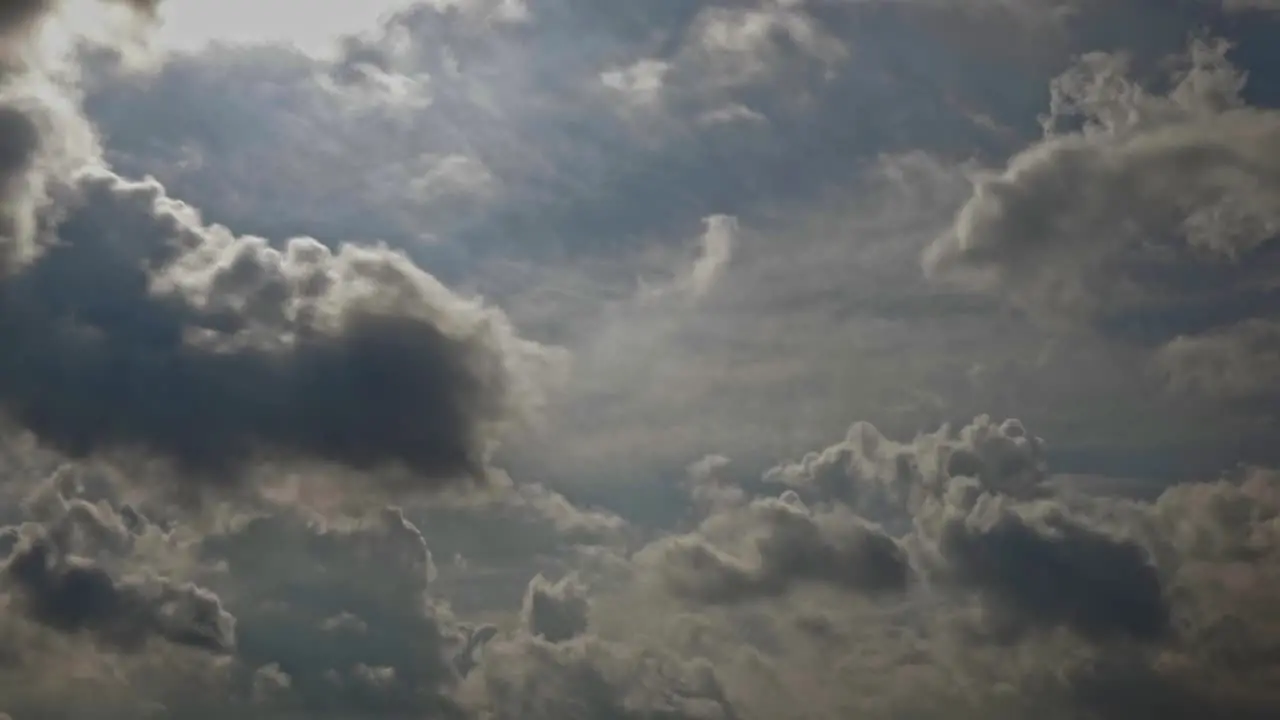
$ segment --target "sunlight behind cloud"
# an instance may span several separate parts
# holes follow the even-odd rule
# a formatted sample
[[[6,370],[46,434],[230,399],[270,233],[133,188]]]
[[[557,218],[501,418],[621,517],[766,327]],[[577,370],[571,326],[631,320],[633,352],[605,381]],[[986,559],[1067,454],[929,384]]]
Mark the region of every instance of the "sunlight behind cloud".
[[[316,2],[312,0],[224,0],[214,3],[203,0],[172,0],[161,7],[162,25],[158,32],[157,43],[163,48],[173,50],[196,50],[212,42],[251,43],[285,42],[313,55],[323,55],[333,51],[335,37],[373,28],[381,16],[412,4],[412,0],[364,0],[360,2]]]

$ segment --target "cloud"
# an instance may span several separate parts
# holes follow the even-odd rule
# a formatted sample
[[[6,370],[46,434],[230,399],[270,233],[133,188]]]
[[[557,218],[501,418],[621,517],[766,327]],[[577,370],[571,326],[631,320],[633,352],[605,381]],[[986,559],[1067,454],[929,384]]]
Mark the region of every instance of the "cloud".
[[[529,583],[521,609],[522,620],[525,628],[530,635],[543,638],[549,642],[563,642],[583,633],[587,628],[588,601],[584,594],[585,590],[571,576],[553,584],[541,575],[537,575]]]
[[[863,424],[840,466],[859,488],[924,481],[903,468],[936,468],[936,483],[908,513],[913,524],[881,548],[854,509],[858,495],[835,495],[795,478],[795,490],[773,499],[774,481],[738,481],[745,500],[709,505],[694,534],[654,530],[655,541],[628,562],[626,548],[612,548],[615,566],[605,573],[585,562],[555,583],[537,575],[491,624],[453,611],[441,601],[437,563],[420,528],[395,508],[353,516],[321,516],[290,505],[233,510],[198,532],[181,517],[153,519],[115,498],[90,469],[46,477],[20,509],[76,568],[91,563],[114,578],[130,578],[159,559],[153,542],[185,554],[171,587],[198,583],[234,621],[235,642],[215,654],[182,655],[182,640],[148,643],[115,658],[116,689],[98,696],[103,713],[151,698],[172,714],[221,711],[272,719],[309,713],[323,717],[424,713],[447,717],[571,717],[768,718],[788,706],[817,718],[836,717],[853,708],[872,718],[910,711],[933,717],[964,711],[989,715],[1014,706],[1074,716],[1124,717],[1125,709],[1199,707],[1205,716],[1274,710],[1259,678],[1269,662],[1279,499],[1274,472],[1258,470],[1170,489],[1154,502],[1066,495],[1053,483],[1028,496],[1010,481],[1029,466],[1006,458],[1035,454],[1041,442],[1018,422],[981,419],[956,432],[927,433],[900,443]],[[682,586],[648,584],[649,572],[688,569],[674,549],[694,540],[724,562],[701,565],[700,588],[718,587],[722,595],[670,596]],[[10,692],[10,710],[29,713],[69,706],[66,693],[37,696]],[[730,485],[741,469],[721,459],[698,467]],[[866,558],[888,547],[894,573],[876,576]],[[54,662],[25,642],[9,647],[31,662]],[[981,634],[972,632],[970,599],[981,602]],[[119,646],[105,642],[113,625],[101,626],[98,654]],[[22,547],[35,528],[28,519],[13,547]],[[67,641],[84,643],[95,635],[70,633]]]
[[[1280,357],[1280,324],[1272,320],[1250,319],[1198,335],[1181,336],[1173,339],[1159,350],[1155,358],[1158,368],[1167,373],[1170,384],[1181,391],[1202,393],[1214,397],[1247,402],[1265,402],[1280,390],[1280,378],[1276,374],[1277,361]]]
[[[739,224],[737,218],[725,215],[712,215],[703,219],[704,231],[699,238],[698,255],[691,265],[666,283],[651,285],[641,280],[640,300],[644,301],[673,296],[696,300],[710,292],[732,259],[739,232]]]
[[[275,687],[268,708],[287,713],[293,704],[308,712],[365,714],[451,712],[446,695],[456,682],[470,648],[469,636],[475,629],[455,620],[445,606],[436,604],[428,593],[437,570],[421,533],[396,507],[366,517],[328,520],[284,507],[242,520],[204,539],[199,552],[204,562],[223,569],[209,581],[219,585],[238,618],[237,662],[248,671],[269,668],[267,676],[288,677],[287,687]]]
[[[707,518],[698,534],[668,538],[651,550],[663,583],[675,594],[702,603],[728,604],[783,595],[798,583],[824,583],[871,594],[904,590],[910,577],[905,554],[894,540],[856,516],[839,510],[814,513],[796,500],[784,499],[761,499]],[[747,546],[743,557],[715,546],[717,537]]]
[[[1067,627],[1087,638],[1102,641],[1118,637],[1150,642],[1164,639],[1170,632],[1171,617],[1159,576],[1146,551],[1138,543],[1109,535],[1051,509],[1029,519],[989,498],[979,501],[967,517],[953,517],[939,530],[938,551],[947,564],[943,576],[961,586],[976,589],[990,602],[991,619],[998,632],[1018,632],[1027,627]]]
[[[399,245],[429,240],[450,247],[441,254],[455,262],[498,256],[538,258],[616,248],[626,238],[649,240],[713,213],[744,215],[775,195],[804,197],[828,181],[846,180],[881,149],[879,138],[901,134],[904,124],[936,130],[940,123],[931,96],[904,92],[915,75],[896,58],[850,51],[864,40],[874,46],[920,42],[922,30],[910,16],[884,24],[883,3],[704,3],[679,1],[643,11],[593,9],[572,1],[551,3],[518,22],[506,21],[487,4],[417,3],[386,16],[377,30],[344,38],[333,62],[304,57],[283,47],[221,48],[171,58],[154,75],[140,79],[95,73],[87,101],[118,167],[132,174],[155,173],[173,192],[202,206],[212,220],[264,235],[308,234],[329,241],[364,233]],[[428,201],[409,192],[424,159],[456,156],[485,169],[495,182],[480,199]],[[857,106],[862,131],[848,134],[849,97],[875,95]],[[799,153],[814,161],[806,175],[785,161]],[[761,173],[787,179],[757,186],[747,180]],[[326,137],[321,147],[301,140],[302,136]],[[823,143],[847,150],[822,155]],[[570,42],[586,34],[598,40],[589,44]],[[134,119],[147,115],[147,133]]]
[[[851,425],[844,440],[817,452],[809,452],[798,461],[782,463],[764,472],[764,481],[786,485],[812,501],[838,501],[881,523],[898,535],[904,534],[930,498],[943,498],[951,490],[950,481],[955,478],[973,479],[977,491],[1027,500],[1043,494],[1047,476],[1044,440],[1030,434],[1017,418],[996,422],[988,416],[979,416],[956,432],[946,425],[934,433],[923,433],[907,444],[889,439],[870,423],[860,422]]]
[[[941,587],[973,591],[983,598],[992,631],[1017,634],[1029,628],[1068,627],[1082,636],[1102,641],[1115,636],[1158,642],[1170,632],[1171,619],[1161,579],[1147,549],[1132,540],[1110,534],[1049,500],[1041,441],[1014,419],[997,424],[982,416],[954,435],[946,428],[905,445],[889,440],[868,423],[855,423],[844,442],[765,472],[765,483],[786,483],[818,502],[836,503],[827,518],[841,518],[866,533],[857,553],[838,553],[823,536],[793,489],[780,500],[756,500],[749,506],[761,520],[773,522],[768,534],[739,520],[736,524],[714,515],[704,522],[703,535],[754,539],[760,561],[753,567],[696,536],[667,540],[662,571],[674,593],[714,602],[789,593],[792,579],[823,580],[854,590],[906,590],[908,577],[919,573]],[[883,519],[898,539],[869,529],[865,522],[848,511],[851,507]]]
[[[721,215],[707,217],[704,221],[706,229],[701,239],[700,255],[690,271],[689,282],[693,294],[698,297],[709,291],[722,269],[731,260],[735,238],[738,227],[736,218]]]
[[[519,717],[534,720],[561,718],[568,720],[667,718],[671,720],[727,720],[738,717],[712,670],[703,663],[683,662],[667,653],[641,651],[591,638],[556,644],[524,636],[490,643],[485,649],[484,660],[462,689],[468,706],[480,716],[514,720]]]
[[[1194,40],[1164,93],[1150,91],[1130,79],[1124,56],[1092,54],[1054,81],[1046,138],[1013,157],[1004,171],[976,178],[973,196],[956,217],[953,227],[925,253],[925,268],[934,277],[999,294],[1040,320],[1092,329],[1128,342],[1161,347],[1165,367],[1192,372],[1190,355],[1206,358],[1203,347],[1228,346],[1267,325],[1276,276],[1275,238],[1280,236],[1280,205],[1276,205],[1280,130],[1280,116],[1273,110],[1249,106],[1244,99],[1245,76],[1229,63],[1230,44],[1222,40]],[[1248,342],[1234,344],[1238,352],[1248,352]]]
[[[425,2],[388,17],[378,30],[344,40],[344,54],[333,62],[298,56],[282,47],[228,48],[172,57],[151,76],[122,76],[89,69],[88,104],[117,173],[158,176],[170,194],[200,206],[207,221],[275,239],[307,234],[334,248],[346,239],[383,238],[452,287],[475,289],[506,310],[525,336],[573,345],[592,367],[580,363],[573,384],[586,385],[557,419],[566,439],[592,435],[592,442],[540,442],[559,462],[547,475],[594,478],[616,464],[607,447],[670,470],[712,447],[740,458],[747,447],[759,450],[757,461],[806,449],[856,415],[904,431],[950,418],[939,407],[963,402],[958,418],[996,407],[1044,424],[1049,398],[999,406],[993,394],[1024,397],[1032,391],[969,386],[966,369],[1020,364],[1036,352],[1034,330],[984,316],[996,306],[925,286],[914,256],[955,201],[956,161],[972,154],[997,157],[1034,123],[1049,62],[1008,64],[1008,41],[1042,36],[1018,23],[1024,3],[966,3],[963,10],[935,3],[704,3],[679,1],[639,11],[560,2],[537,8],[521,23],[494,22]],[[732,257],[698,311],[682,307],[615,315],[615,301],[631,292],[635,277],[666,277],[703,218],[719,214],[739,219]],[[601,85],[600,75],[646,60],[669,66],[653,108],[635,109]],[[1116,385],[1143,394],[1117,371],[1037,384],[1036,392],[1110,396]],[[919,166],[899,182],[921,196],[910,201],[878,187],[880,166],[908,158]],[[422,90],[413,100],[382,97],[360,78],[374,71]],[[439,163],[488,183],[430,183]],[[777,412],[791,417],[785,432],[775,432]],[[823,39],[834,39],[846,52],[827,54]],[[760,72],[718,80],[750,65]],[[1063,420],[1062,426],[1092,429],[1093,423]],[[944,179],[924,177],[927,163]]]
[[[40,623],[63,632],[91,631],[110,644],[127,649],[138,649],[151,636],[212,651],[225,651],[233,646],[234,618],[222,609],[218,596],[194,585],[172,585],[164,582],[142,583],[133,582],[119,583],[100,567],[74,559],[58,558],[51,547],[38,540],[26,547],[20,548],[7,560],[5,571],[10,582],[19,588],[31,617]]]
[[[825,69],[844,59],[848,52],[843,42],[828,31],[800,2],[764,2],[746,7],[707,6],[691,22],[686,42],[677,57],[686,80],[696,92],[711,93],[749,86],[778,76]]]
[[[19,2],[8,5],[0,19],[0,124],[5,130],[3,144],[0,148],[0,227],[4,240],[0,244],[0,273],[9,273],[13,265],[23,262],[35,252],[41,223],[39,215],[50,201],[51,186],[96,150],[92,132],[80,116],[66,91],[51,75],[56,68],[55,61],[45,56],[35,39],[41,28],[57,10],[57,4],[48,2]]]
[[[231,46],[170,56],[144,71],[80,59],[30,33],[42,21],[69,21],[28,4],[0,23],[0,125],[4,265],[0,284],[0,697],[13,717],[478,718],[682,719],[1270,717],[1276,714],[1279,476],[1262,468],[1199,472],[1275,431],[1233,410],[1267,406],[1273,283],[1269,81],[1247,36],[1238,50],[1207,40],[1166,62],[1192,16],[1231,31],[1221,3],[965,2],[659,2],[632,9],[568,0],[534,4],[418,1],[325,59],[276,46]],[[1078,50],[1129,46],[1133,56],[1087,55],[1053,83],[1043,129],[1034,122],[1045,77]],[[661,301],[636,290],[636,277],[655,278]],[[204,503],[174,503],[173,490],[194,490]],[[573,349],[572,374],[551,342]],[[1193,393],[1156,393],[1165,378]]]
[[[127,481],[96,482],[93,466],[77,466],[40,481],[21,510],[25,521],[4,531],[18,540],[0,572],[0,590],[6,597],[0,627],[9,645],[5,660],[36,676],[5,690],[8,707],[26,715],[76,709],[87,701],[103,717],[126,717],[149,705],[165,716],[212,712],[273,719],[306,714],[323,717],[372,717],[387,713],[420,713],[460,718],[447,696],[468,667],[467,661],[492,630],[456,620],[446,606],[427,594],[437,570],[420,531],[395,507],[357,516],[322,517],[293,506],[261,504],[252,511],[226,506],[202,518],[161,504],[161,517],[153,521],[118,497],[130,488]],[[51,692],[39,677],[75,666],[75,676],[61,676],[62,692]]]
[[[932,247],[926,265],[938,273],[972,273],[993,287],[1002,286],[1020,303],[1051,312],[1092,314],[1115,309],[1115,303],[1144,301],[1161,288],[1143,288],[1136,263],[1152,265],[1188,257],[1187,250],[1199,250],[1204,260],[1237,259],[1254,253],[1276,232],[1277,210],[1271,202],[1268,148],[1276,142],[1276,113],[1245,106],[1239,95],[1244,80],[1225,59],[1229,44],[1197,41],[1189,48],[1188,65],[1166,96],[1152,95],[1124,77],[1124,58],[1094,53],[1054,82],[1051,124],[1074,115],[1083,118],[1084,130],[1060,135],[1053,132],[1042,142],[1017,155],[1003,174],[980,180],[951,232]],[[1041,263],[1069,249],[1077,250],[1057,263]],[[1100,280],[1116,281],[1110,291]],[[1160,244],[1143,249],[1143,240]]]
[[[546,485],[527,481],[517,482],[501,471],[494,470],[492,482],[484,492],[470,491],[433,496],[428,502],[415,504],[412,508],[434,545],[439,545],[442,553],[460,553],[497,565],[526,561],[531,555],[552,554],[574,545],[607,546],[624,543],[630,529],[626,520],[609,511],[573,501]],[[526,578],[521,578],[521,592]]]
[[[931,642],[912,646],[925,655],[881,670],[887,678],[908,668],[944,667],[952,656],[972,682],[1001,684],[1004,690],[972,707],[992,712],[1008,700],[1021,707],[1114,717],[1148,708],[1196,707],[1206,716],[1258,713],[1277,707],[1265,684],[1274,617],[1259,601],[1275,588],[1275,472],[1251,470],[1215,483],[1192,483],[1168,489],[1155,501],[1101,499],[1065,494],[1040,464],[1009,461],[1020,439],[1022,457],[1035,457],[1043,443],[1016,421],[995,423],[983,417],[959,432],[924,433],[911,443],[892,442],[866,423],[858,424],[847,442],[806,459],[812,471],[823,457],[841,459],[826,466],[820,486],[796,464],[766,473],[765,484],[743,483],[748,495],[767,491],[771,484],[784,479],[816,501],[847,514],[850,507],[907,514],[909,524],[896,523],[916,582],[910,591],[880,597],[895,614],[848,605],[848,594],[830,601],[797,582],[780,591],[785,603],[761,604],[771,594],[737,595],[730,615],[700,615],[697,646],[712,654],[718,642],[748,643],[784,663],[819,653],[821,637],[837,644],[849,663],[830,677],[869,672],[873,658],[848,660],[849,646],[871,642],[888,653],[894,641],[834,635],[868,633],[868,624],[906,633],[896,622],[928,630]],[[751,566],[716,546],[756,540],[751,524],[726,521],[728,510],[713,507],[698,536],[669,536],[635,557],[642,568],[653,567],[653,548],[683,550],[662,555],[664,571],[692,577],[732,579],[714,587],[750,588]],[[717,655],[732,698],[754,685],[775,681],[780,670],[750,672]],[[874,691],[896,699],[878,699],[877,712],[908,708],[905,698],[922,691],[884,685]],[[872,489],[898,485],[917,502],[869,504],[864,501]],[[793,490],[779,500],[754,500],[774,508],[804,508]],[[947,713],[944,686],[929,691],[940,704],[925,715]],[[1030,469],[1036,493],[1021,492],[1029,480],[1009,481]],[[798,613],[794,626],[785,624],[786,607]],[[1239,673],[1230,687],[1212,685],[1233,674]],[[979,601],[977,617],[969,615],[969,598]],[[824,569],[848,568],[850,564],[828,561]],[[833,589],[857,593],[859,588],[832,584]],[[786,568],[806,567],[796,555]],[[608,618],[608,604],[597,600],[596,607]],[[632,607],[620,616],[639,622]],[[686,586],[666,586],[679,596]]]
[[[601,83],[606,87],[624,94],[629,101],[643,106],[655,103],[661,96],[665,76],[670,70],[670,64],[660,60],[642,59],[626,67],[603,71],[600,76]]]
[[[402,255],[383,248],[347,246],[334,252],[310,239],[294,239],[278,250],[258,238],[238,238],[221,228],[204,226],[191,209],[168,198],[156,182],[133,183],[105,171],[81,176],[78,203],[58,227],[59,243],[5,282],[0,327],[9,344],[27,348],[21,356],[7,355],[0,401],[11,416],[49,443],[77,456],[135,448],[169,458],[196,475],[224,476],[258,457],[316,458],[364,469],[400,463],[429,484],[466,476],[482,477],[486,444],[497,426],[537,403],[539,363],[552,359],[537,346],[517,338],[500,313],[450,292]]]
[[[134,182],[95,165],[91,142],[72,154],[65,125],[83,134],[72,91],[37,69],[6,70],[0,116],[10,127],[1,168],[7,232],[0,246],[0,333],[7,347],[24,349],[1,355],[0,407],[12,419],[63,452],[82,457],[139,450],[172,460],[192,476],[229,478],[253,460],[311,458],[364,469],[401,464],[429,484],[482,475],[496,429],[540,403],[542,370],[557,362],[552,353],[517,336],[501,312],[451,292],[405,256],[382,247],[345,246],[332,250],[308,238],[295,238],[279,246],[203,223],[197,211],[170,197],[156,180]],[[4,17],[6,32],[32,34],[48,6],[17,7]],[[24,100],[24,85],[36,95]]]
[[[113,574],[106,564],[132,554],[134,542],[149,529],[147,520],[127,505],[120,514],[113,507],[59,496],[57,515],[46,524],[29,522],[4,529],[14,545],[1,567],[4,583],[29,618],[60,633],[89,633],[108,646],[131,652],[143,652],[152,640],[162,640],[215,653],[228,653],[235,647],[235,618],[223,608],[219,596],[190,582],[175,581],[148,571]]]

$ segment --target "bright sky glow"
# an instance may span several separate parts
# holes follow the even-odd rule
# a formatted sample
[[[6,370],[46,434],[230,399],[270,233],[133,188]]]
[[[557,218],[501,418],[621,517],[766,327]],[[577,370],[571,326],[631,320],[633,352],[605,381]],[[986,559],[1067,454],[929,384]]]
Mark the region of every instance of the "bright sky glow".
[[[220,0],[214,3],[203,0],[171,0],[162,6],[162,25],[157,38],[160,47],[175,50],[194,50],[213,42],[253,43],[266,42],[287,42],[312,55],[323,55],[332,51],[334,39],[340,36],[373,28],[381,16],[411,4],[413,0]]]

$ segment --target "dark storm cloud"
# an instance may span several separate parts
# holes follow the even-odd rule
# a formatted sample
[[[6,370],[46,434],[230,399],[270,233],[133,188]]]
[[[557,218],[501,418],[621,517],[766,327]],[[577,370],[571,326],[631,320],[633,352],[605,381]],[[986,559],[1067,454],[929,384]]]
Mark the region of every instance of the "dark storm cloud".
[[[1171,617],[1159,575],[1146,550],[1134,541],[1116,538],[1052,511],[1031,520],[993,503],[978,508],[967,518],[953,518],[942,527],[937,548],[947,564],[943,577],[978,592],[986,599],[994,630],[1015,633],[1027,628],[1066,627],[1094,642],[1124,637],[1149,642],[1164,639],[1171,632]]]
[[[175,581],[149,571],[111,571],[110,566],[124,567],[138,537],[148,529],[148,522],[129,506],[118,509],[103,502],[93,503],[78,497],[67,498],[55,491],[49,519],[4,529],[13,546],[2,566],[3,585],[13,594],[19,608],[33,621],[65,634],[87,633],[108,646],[130,652],[145,652],[150,641],[159,640],[216,653],[231,653],[235,646],[235,618],[224,609],[218,594],[192,583]]]
[[[542,349],[516,338],[500,313],[453,294],[402,255],[383,248],[346,246],[334,251],[307,239],[293,239],[280,249],[203,224],[189,207],[168,198],[155,182],[134,183],[97,170],[80,177],[75,200],[57,229],[58,241],[27,267],[0,283],[0,332],[8,349],[0,353],[0,407],[51,445],[76,456],[134,448],[167,457],[196,474],[227,475],[257,456],[314,458],[362,468],[401,463],[428,484],[481,474],[490,433],[533,400]]]
[[[36,541],[14,553],[5,565],[6,578],[18,589],[27,613],[36,621],[62,632],[90,632],[109,644],[127,650],[142,650],[149,638],[156,637],[175,643],[217,652],[226,652],[234,646],[234,618],[222,608],[219,598],[207,590],[190,584],[173,584],[160,580],[139,582],[117,581],[106,570],[87,561],[59,556],[53,547],[43,541]]]
[[[165,716],[202,717],[208,714],[255,718],[321,717],[352,718],[398,716],[464,718],[448,696],[495,631],[489,626],[461,622],[427,593],[436,569],[421,533],[396,507],[355,517],[321,518],[298,509],[260,504],[252,516],[232,514],[210,525],[172,507],[163,523],[154,522],[114,495],[133,486],[124,479],[110,488],[94,482],[94,465],[66,464],[53,476],[34,482],[34,490],[17,509],[26,520],[0,534],[14,539],[9,560],[0,561],[0,591],[7,595],[0,628],[8,643],[3,660],[22,663],[22,687],[0,680],[7,707],[25,716],[68,711],[106,718],[133,717],[142,704],[165,708]],[[58,677],[59,691],[51,693],[40,677]],[[59,674],[69,661],[78,668],[76,678]]]
[[[1201,667],[1187,669],[1180,672],[1161,672],[1148,662],[1124,656],[1112,659],[1104,658],[1073,671],[1069,677],[1071,696],[1083,713],[1100,720],[1122,720],[1130,718],[1160,718],[1166,720],[1265,720],[1280,712],[1280,695],[1271,688],[1237,680]]]
[[[1280,712],[1280,697],[1273,680],[1280,665],[1280,636],[1273,599],[1280,590],[1280,476],[1273,469],[1243,468],[1215,482],[1191,483],[1171,488],[1147,508],[1146,516],[1136,527],[1156,551],[1180,625],[1178,643],[1160,660],[1121,653],[1078,669],[1070,676],[1074,693],[1081,705],[1102,718],[1142,717],[1197,718],[1266,718]]]
[[[393,465],[405,467],[428,485],[468,477],[480,479],[495,431],[534,405],[546,356],[539,347],[516,338],[501,312],[452,293],[402,255],[378,246],[329,248],[303,238],[277,246],[204,224],[195,210],[169,197],[156,181],[132,182],[94,165],[93,141],[76,109],[76,91],[34,65],[6,73],[0,97],[0,224],[0,411],[53,447],[76,457],[137,451],[170,459],[193,476],[228,478],[256,458],[324,460],[362,469]],[[17,38],[34,41],[33,24],[61,6],[54,4],[7,6],[3,29]],[[134,9],[153,10],[153,3],[133,2]]]

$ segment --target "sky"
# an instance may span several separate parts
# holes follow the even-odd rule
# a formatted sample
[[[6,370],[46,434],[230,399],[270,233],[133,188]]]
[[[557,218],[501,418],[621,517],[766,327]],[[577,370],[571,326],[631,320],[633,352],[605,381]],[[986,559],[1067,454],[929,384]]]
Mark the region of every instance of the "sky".
[[[1280,710],[1280,162],[1280,3],[1268,0],[481,0],[3,0],[0,12],[0,719],[467,720],[1262,719]]]

